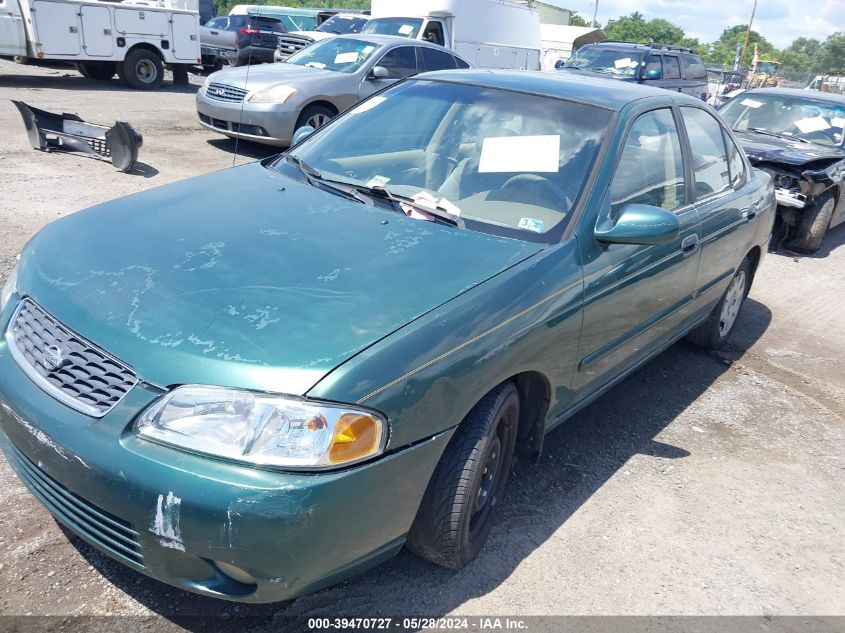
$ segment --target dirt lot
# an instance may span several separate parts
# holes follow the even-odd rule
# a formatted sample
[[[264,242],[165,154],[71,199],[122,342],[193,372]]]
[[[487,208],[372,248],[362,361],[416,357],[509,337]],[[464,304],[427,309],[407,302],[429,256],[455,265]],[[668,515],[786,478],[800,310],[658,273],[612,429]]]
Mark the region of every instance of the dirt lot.
[[[0,614],[158,614],[168,617],[190,614],[366,615],[521,614],[715,614],[786,615],[843,614],[845,594],[845,225],[832,232],[816,257],[795,258],[779,253],[764,260],[729,352],[710,356],[682,343],[670,349],[549,437],[541,464],[519,462],[488,545],[472,566],[456,574],[432,566],[406,553],[361,578],[287,604],[243,607],[186,594],[132,572],[63,532],[0,461]],[[142,93],[86,80],[73,71],[22,67],[0,60],[0,280],[4,278],[25,241],[45,223],[95,203],[232,165],[234,144],[202,129],[196,122],[193,93],[202,79],[194,77],[191,88]],[[128,121],[144,134],[141,175],[120,174],[106,163],[60,154],[44,154],[30,149],[19,115],[8,99],[21,99],[46,110],[75,112],[93,122]],[[239,163],[271,152],[250,144]]]

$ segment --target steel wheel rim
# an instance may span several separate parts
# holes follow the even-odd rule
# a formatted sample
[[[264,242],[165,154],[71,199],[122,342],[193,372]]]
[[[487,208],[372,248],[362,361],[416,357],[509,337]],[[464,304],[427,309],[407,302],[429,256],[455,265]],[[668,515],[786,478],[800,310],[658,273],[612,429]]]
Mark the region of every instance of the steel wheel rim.
[[[331,117],[327,115],[323,114],[315,114],[306,121],[306,125],[308,125],[316,129],[320,128],[328,123]]]
[[[136,75],[140,81],[147,84],[152,83],[156,80],[158,72],[154,64],[148,60],[140,60],[136,65]]]
[[[720,316],[719,330],[720,334],[723,338],[730,332],[738,316],[745,294],[745,283],[746,275],[744,271],[739,271],[732,281],[726,293]]]
[[[469,511],[469,541],[475,541],[484,533],[492,512],[503,489],[503,483],[507,477],[509,467],[505,462],[505,449],[511,442],[511,434],[515,432],[516,422],[513,409],[509,408],[503,411],[496,422],[494,434],[490,438],[482,458],[483,466],[477,489],[472,499]]]

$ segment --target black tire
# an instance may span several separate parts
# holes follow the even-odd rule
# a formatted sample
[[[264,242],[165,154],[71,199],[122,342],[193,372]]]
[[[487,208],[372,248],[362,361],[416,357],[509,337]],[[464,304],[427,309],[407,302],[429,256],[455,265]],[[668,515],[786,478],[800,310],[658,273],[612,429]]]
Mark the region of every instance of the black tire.
[[[750,260],[746,257],[742,261],[726,291],[709,316],[706,321],[690,332],[686,337],[690,342],[705,349],[716,350],[722,349],[727,343],[740,315],[742,307],[750,289],[752,280],[752,269]],[[728,319],[731,314],[732,318]]]
[[[804,211],[797,232],[797,237],[788,243],[789,248],[810,252],[814,252],[820,248],[830,223],[836,204],[835,198],[829,192],[820,196],[812,208]]]
[[[30,59],[28,56],[20,55],[16,55],[12,57],[13,62],[22,65],[30,65]]]
[[[511,468],[518,429],[519,409],[520,405],[518,393],[513,383],[507,382],[487,394],[472,410],[457,429],[439,462],[429,483],[407,540],[408,548],[421,557],[446,568],[460,569],[473,560],[486,541]]]
[[[123,62],[118,64],[118,73],[121,79],[132,88],[140,90],[150,90],[159,88],[164,80],[164,66],[160,58],[154,52],[144,49],[133,49],[126,56]]]
[[[310,105],[301,112],[296,123],[295,129],[298,129],[306,125],[310,125],[316,129],[319,129],[328,123],[338,113],[324,106],[318,105]],[[318,125],[314,125],[311,121],[320,122]]]
[[[77,68],[82,75],[93,80],[104,81],[108,81],[112,79],[116,73],[116,64],[112,62],[81,62],[77,64]]]

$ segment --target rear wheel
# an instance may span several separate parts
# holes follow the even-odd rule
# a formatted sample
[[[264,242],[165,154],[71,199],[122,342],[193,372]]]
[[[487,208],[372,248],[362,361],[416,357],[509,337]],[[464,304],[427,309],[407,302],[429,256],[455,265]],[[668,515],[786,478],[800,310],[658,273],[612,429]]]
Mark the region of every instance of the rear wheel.
[[[707,320],[687,335],[687,339],[694,344],[706,349],[717,350],[723,348],[727,342],[733,330],[745,299],[750,289],[752,277],[751,261],[746,257],[741,263],[723,296],[711,313]]]
[[[446,449],[430,481],[408,536],[407,546],[416,554],[436,564],[453,569],[460,569],[473,560],[487,539],[511,468],[517,435],[520,403],[518,393],[513,383],[508,382],[496,388],[478,403],[459,426]]]
[[[81,62],[77,64],[78,71],[85,77],[100,81],[107,81],[112,79],[116,73],[116,65],[111,62]]]
[[[129,52],[123,62],[118,65],[118,73],[121,79],[131,87],[140,90],[149,90],[158,88],[162,85],[164,78],[164,66],[160,58],[154,52],[144,49],[134,49]]]
[[[297,120],[296,129],[308,125],[315,129],[319,129],[328,123],[337,114],[325,106],[317,105],[311,105],[304,109]]]
[[[22,55],[16,55],[12,57],[12,59],[15,63],[22,65],[29,65],[30,63],[30,58],[26,56]]]
[[[830,223],[835,207],[835,197],[828,193],[819,197],[814,206],[810,209],[805,211],[800,222],[797,233],[798,237],[787,244],[792,248],[814,252],[820,248]]]

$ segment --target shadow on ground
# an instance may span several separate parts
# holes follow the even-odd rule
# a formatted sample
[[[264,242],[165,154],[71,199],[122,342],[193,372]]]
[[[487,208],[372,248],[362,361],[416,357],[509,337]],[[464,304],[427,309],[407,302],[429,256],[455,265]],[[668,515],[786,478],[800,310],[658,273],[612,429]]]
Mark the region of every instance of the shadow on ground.
[[[819,250],[813,253],[795,253],[780,248],[777,252],[778,255],[799,259],[801,258],[822,259],[827,257],[835,250],[845,244],[845,222],[828,232],[825,237]]]
[[[183,592],[130,571],[68,533],[83,556],[112,583],[156,613],[178,621],[178,625],[199,631],[206,625],[181,619],[185,616],[225,617],[360,616],[423,614],[430,617],[447,614],[470,599],[489,593],[510,576],[518,565],[563,526],[572,515],[634,456],[640,453],[667,460],[682,459],[690,455],[686,447],[669,445],[655,439],[763,335],[771,321],[771,312],[761,303],[748,299],[728,350],[723,353],[706,353],[682,341],[673,346],[546,437],[543,457],[538,464],[518,459],[488,543],[471,566],[456,572],[436,567],[405,551],[394,559],[360,577],[291,602],[263,605],[236,605]]]
[[[45,74],[16,74],[15,70],[16,66],[4,64],[0,69],[0,86],[7,88],[21,88],[37,92],[43,90],[99,90],[105,92],[137,92],[115,77],[107,81],[99,81],[87,78],[71,67],[51,67],[45,68]],[[200,86],[196,83],[183,86],[172,84],[171,76],[168,72],[164,84],[153,92],[164,93],[196,93]]]

